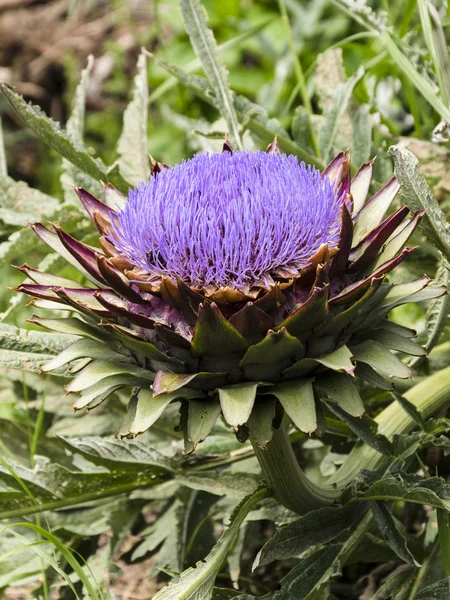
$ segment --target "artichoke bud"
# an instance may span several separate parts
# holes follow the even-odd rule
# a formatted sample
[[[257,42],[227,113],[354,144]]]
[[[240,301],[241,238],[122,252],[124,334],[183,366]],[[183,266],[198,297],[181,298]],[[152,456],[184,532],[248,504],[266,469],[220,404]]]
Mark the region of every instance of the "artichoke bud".
[[[121,388],[133,388],[133,395],[118,435],[131,438],[151,427],[171,402],[181,402],[181,427],[189,453],[208,435],[220,414],[242,441],[250,437],[264,448],[285,412],[300,431],[324,433],[321,399],[335,403],[350,415],[361,416],[365,409],[355,384],[356,377],[385,390],[392,389],[391,377],[410,378],[410,370],[395,353],[423,355],[424,351],[413,339],[415,333],[386,320],[391,309],[404,303],[433,298],[446,293],[444,288],[428,286],[429,278],[401,284],[390,284],[385,277],[413,250],[405,246],[424,213],[409,215],[406,206],[385,216],[400,187],[394,178],[367,200],[374,163],[363,164],[351,180],[349,157],[341,152],[322,173],[281,153],[275,140],[265,152],[234,152],[226,139],[223,154],[199,155],[172,168],[152,160],[152,178],[130,191],[126,200],[110,185],[104,187],[104,203],[82,188],[76,192],[99,233],[98,249],[74,239],[55,224],[51,230],[38,223],[32,226],[37,235],[84,275],[85,285],[24,266],[20,268],[34,283],[19,286],[19,290],[34,297],[34,305],[76,311],[75,317],[33,319],[45,328],[78,336],[77,340],[41,369],[46,372],[68,364],[74,377],[67,386],[74,409],[93,408]]]

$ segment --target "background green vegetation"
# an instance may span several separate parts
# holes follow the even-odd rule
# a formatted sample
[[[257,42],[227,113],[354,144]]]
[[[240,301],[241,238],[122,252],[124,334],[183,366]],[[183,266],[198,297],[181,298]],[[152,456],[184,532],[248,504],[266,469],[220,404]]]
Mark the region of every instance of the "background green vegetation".
[[[73,414],[61,390],[67,374],[45,378],[37,373],[43,356],[52,355],[66,340],[24,330],[33,310],[12,290],[0,296],[0,363],[4,370],[0,380],[0,517],[6,520],[0,536],[0,586],[5,598],[13,598],[11,586],[17,586],[25,598],[78,598],[151,597],[165,580],[207,556],[234,507],[259,482],[259,469],[249,446],[241,446],[224,425],[219,425],[181,474],[175,459],[182,449],[181,435],[173,429],[177,408],[136,442],[115,442],[112,437],[120,424],[130,394],[120,393],[90,414]],[[251,101],[241,118],[247,148],[264,148],[278,133],[281,145],[323,164],[338,151],[350,148],[354,167],[377,154],[374,190],[393,173],[388,147],[398,144],[415,152],[445,215],[449,209],[449,156],[445,125],[437,144],[432,133],[448,112],[448,53],[435,57],[439,28],[428,29],[416,0],[370,3],[326,0],[265,2],[213,0],[204,2],[233,91]],[[158,58],[195,75],[202,75],[176,1],[116,2],[59,2],[14,4],[0,11],[0,31],[5,41],[1,56],[3,79],[64,126],[72,113],[71,135],[80,137],[84,120],[84,165],[90,156],[99,157],[108,165],[134,151],[129,139],[118,152],[124,111],[132,97],[136,119],[139,115],[139,94],[132,96],[141,45]],[[387,531],[401,532],[388,542],[373,528],[348,555],[340,577],[331,580],[340,562],[327,546],[316,548],[313,533],[303,551],[311,553],[311,560],[298,562],[292,552],[285,561],[267,563],[252,574],[253,556],[278,526],[296,518],[270,500],[254,511],[237,534],[237,523],[252,506],[247,502],[235,518],[226,566],[216,557],[206,580],[218,573],[214,599],[240,597],[231,588],[235,583],[243,593],[283,600],[303,598],[425,599],[420,590],[444,578],[437,536],[436,511],[428,515],[420,504],[397,503]],[[0,104],[7,160],[0,145],[0,275],[5,287],[17,285],[24,277],[9,265],[25,263],[72,277],[74,272],[23,228],[25,221],[57,220],[74,235],[95,244],[90,223],[82,215],[66,182],[86,177],[30,131],[2,96]],[[147,55],[148,111],[148,151],[158,160],[172,165],[196,152],[220,148],[227,127],[214,106],[193,90],[200,80],[183,86]],[[424,306],[414,305],[397,311],[396,320],[416,329],[432,354],[417,369],[416,382],[449,364],[448,300],[435,300],[427,317]],[[309,475],[317,480],[331,473],[356,441],[350,429],[329,416],[330,431],[323,442],[294,434],[303,447],[302,455]],[[395,275],[398,280],[429,274],[448,284],[448,270],[432,235],[426,239],[421,232],[414,236],[419,249]],[[417,442],[417,451],[432,473],[448,474],[448,420],[444,418],[428,425],[427,435],[443,435],[439,444]],[[393,398],[363,387],[371,417]],[[77,87],[89,54],[95,55],[89,85]],[[403,535],[424,566],[417,568],[403,546]],[[437,6],[444,33],[450,25],[445,6]],[[43,134],[38,113],[31,110],[29,124]],[[438,234],[448,252],[448,232]],[[436,598],[449,599],[444,585]],[[290,571],[279,593],[278,583]]]

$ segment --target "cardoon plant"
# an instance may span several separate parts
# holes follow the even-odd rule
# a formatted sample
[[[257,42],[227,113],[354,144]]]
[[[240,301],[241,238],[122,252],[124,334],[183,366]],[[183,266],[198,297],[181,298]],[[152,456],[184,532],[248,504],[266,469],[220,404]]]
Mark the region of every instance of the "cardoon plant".
[[[409,378],[412,372],[392,351],[418,356],[425,354],[409,330],[386,319],[391,310],[399,305],[444,294],[444,288],[428,288],[429,278],[398,284],[389,283],[387,276],[413,250],[405,245],[424,213],[409,214],[407,206],[388,212],[400,186],[394,178],[366,201],[374,162],[365,163],[351,179],[349,157],[341,152],[322,173],[279,151],[276,140],[263,152],[234,151],[226,140],[223,153],[199,155],[172,168],[154,161],[152,176],[123,197],[110,185],[104,187],[105,203],[81,188],[75,190],[99,233],[99,247],[90,247],[64,232],[56,223],[51,230],[39,223],[31,225],[37,235],[78,269],[87,282],[82,284],[37,271],[25,265],[22,269],[35,283],[22,285],[17,289],[34,297],[35,306],[77,312],[77,316],[44,319],[35,317],[32,321],[53,330],[82,337],[42,368],[46,372],[68,365],[75,377],[66,387],[74,409],[94,408],[121,387],[135,388],[118,436],[134,437],[151,426],[171,402],[180,402],[180,425],[188,454],[208,435],[219,416],[235,430],[239,441],[251,440],[265,477],[281,502],[299,513],[334,503],[353,473],[342,474],[338,484],[318,488],[305,478],[295,459],[286,431],[289,420],[302,432],[322,435],[325,430],[324,408],[347,420],[363,415],[365,408],[358,391],[358,378],[387,391],[393,389],[392,378]]]

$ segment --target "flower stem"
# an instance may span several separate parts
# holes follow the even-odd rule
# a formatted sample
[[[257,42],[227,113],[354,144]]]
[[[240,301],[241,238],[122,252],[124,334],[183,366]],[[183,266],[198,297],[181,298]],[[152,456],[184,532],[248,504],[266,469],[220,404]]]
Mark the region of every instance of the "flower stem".
[[[384,463],[388,464],[390,459],[365,444],[356,444],[339,470],[324,485],[317,485],[310,481],[298,464],[285,428],[283,424],[274,434],[272,440],[265,449],[261,449],[254,442],[253,446],[264,476],[278,501],[288,508],[300,514],[336,503],[344,487],[359,475],[360,470],[374,470]],[[450,366],[436,373],[407,391],[404,395],[421,413],[426,420],[450,402]],[[407,433],[415,427],[415,421],[402,407],[398,402],[393,402],[377,416],[378,432],[391,439],[394,434],[402,435]]]

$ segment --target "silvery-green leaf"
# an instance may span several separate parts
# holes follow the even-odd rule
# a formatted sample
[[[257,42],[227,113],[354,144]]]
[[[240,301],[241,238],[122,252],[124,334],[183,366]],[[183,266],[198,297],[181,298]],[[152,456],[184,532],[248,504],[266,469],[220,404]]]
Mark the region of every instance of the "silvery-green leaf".
[[[433,193],[429,187],[424,176],[419,172],[419,161],[409,150],[396,147],[390,147],[389,154],[394,158],[394,170],[396,177],[400,184],[402,193],[407,205],[414,211],[418,211],[427,210],[420,224],[420,229],[427,238],[440,249],[446,258],[450,261],[450,234],[449,227],[444,214],[437,201]]]
[[[123,129],[118,142],[119,164],[121,173],[131,184],[136,186],[143,181],[147,181],[150,176],[150,170],[148,153],[147,134],[148,108],[148,86],[147,75],[146,52],[141,52],[137,64],[137,74],[134,79],[133,96],[125,111],[123,118]]]
[[[96,464],[108,467],[110,469],[121,467],[138,470],[149,467],[159,469],[170,472],[174,470],[174,465],[172,460],[160,454],[145,442],[137,440],[130,441],[128,440],[118,441],[114,438],[100,437],[84,437],[82,438],[60,438],[64,445],[72,452],[83,455],[90,461]]]
[[[94,59],[92,55],[88,55],[86,68],[81,72],[81,76],[74,95],[71,114],[66,123],[66,131],[70,138],[81,145],[83,144],[86,96],[91,73],[94,65]],[[64,157],[62,161],[63,168],[63,172],[60,179],[64,192],[65,201],[74,204],[79,205],[79,200],[72,186],[82,187],[89,190],[92,194],[97,195],[101,193],[101,187],[100,182],[73,164]]]
[[[268,397],[254,404],[250,417],[247,422],[246,425],[249,431],[249,435],[252,440],[255,440],[258,445],[263,449],[269,443],[273,435],[273,421],[275,417],[275,403],[274,398]]]
[[[356,73],[344,83],[339,84],[334,96],[334,104],[327,112],[325,116],[325,122],[320,131],[319,136],[319,144],[321,153],[325,158],[325,160],[330,160],[333,154],[335,141],[341,123],[342,117],[347,109],[354,87],[364,75],[364,70],[361,66]]]
[[[154,596],[154,600],[211,600],[216,576],[219,572],[228,554],[236,541],[240,527],[243,521],[252,508],[261,500],[268,496],[268,491],[264,489],[256,492],[244,500],[235,510],[230,518],[230,524],[204,561],[199,563],[193,568],[188,569],[167,586],[162,589]]]
[[[120,190],[127,192],[129,186],[122,176],[117,171],[109,173],[107,167],[98,159],[93,158],[86,149],[73,139],[55,122],[45,115],[39,107],[28,103],[4,83],[0,83],[0,88],[8,101],[17,114],[36,135],[67,160],[96,180],[110,181]]]
[[[238,149],[242,149],[239,127],[234,105],[233,94],[229,85],[227,71],[218,58],[217,45],[213,34],[207,25],[207,15],[205,10],[198,0],[181,0],[180,4],[186,29],[190,37],[192,44],[215,93],[215,103],[226,122],[230,133]]]
[[[438,298],[434,299],[429,303],[426,315],[425,324],[426,339],[425,348],[428,353],[436,346],[448,322],[450,310],[450,294],[444,294]],[[448,261],[442,257],[440,261],[438,269],[436,273],[435,282],[440,285],[444,286],[448,288],[450,281],[450,267]],[[420,358],[412,361],[409,366],[415,367],[421,360]]]
[[[422,566],[415,559],[406,544],[406,540],[399,530],[397,526],[394,518],[386,503],[374,501],[371,504],[372,511],[376,523],[384,539],[388,545],[397,555],[400,559],[413,566],[418,567]]]
[[[368,161],[371,157],[372,129],[372,121],[370,113],[370,106],[367,104],[361,104],[353,117],[353,136],[351,152],[352,162],[357,166]],[[357,210],[356,205],[354,210]]]
[[[7,170],[7,165],[5,148],[4,141],[2,122],[0,118],[0,175],[1,177],[5,177],[8,175]]]
[[[344,345],[331,353],[317,357],[314,360],[328,368],[338,372],[345,372],[351,375],[354,373],[355,366],[351,359],[352,359],[352,353],[347,346]]]
[[[329,542],[348,529],[360,518],[366,507],[350,506],[341,508],[328,507],[313,511],[298,519],[278,529],[275,534],[263,547],[259,552],[253,564],[253,571],[258,567],[266,565],[276,560],[281,560],[297,556],[301,554],[313,546]]]

